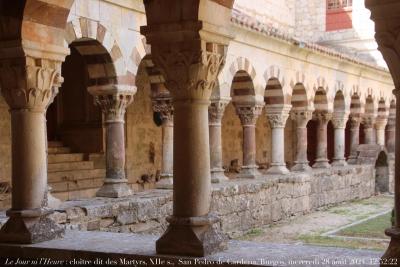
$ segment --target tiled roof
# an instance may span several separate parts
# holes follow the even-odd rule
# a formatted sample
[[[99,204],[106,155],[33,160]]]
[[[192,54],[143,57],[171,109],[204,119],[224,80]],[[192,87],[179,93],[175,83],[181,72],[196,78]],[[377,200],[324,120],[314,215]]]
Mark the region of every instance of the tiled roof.
[[[263,23],[252,17],[244,13],[239,10],[234,8],[232,11],[231,21],[235,24],[240,26],[260,33],[264,35],[276,38],[287,42],[302,48],[308,49],[314,51],[344,60],[357,64],[366,66],[384,71],[388,71],[387,68],[381,67],[376,64],[371,63],[364,61],[352,56],[318,44],[311,42],[300,40],[288,33],[278,29],[272,25]]]

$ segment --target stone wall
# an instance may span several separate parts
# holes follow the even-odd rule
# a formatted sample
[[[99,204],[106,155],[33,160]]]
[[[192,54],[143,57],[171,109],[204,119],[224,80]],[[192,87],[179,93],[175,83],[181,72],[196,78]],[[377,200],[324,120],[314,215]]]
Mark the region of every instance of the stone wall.
[[[3,98],[0,94],[0,182],[11,182],[11,126],[10,115],[8,110],[8,106]]]
[[[354,165],[337,169],[313,171],[308,174],[293,174],[285,176],[267,176],[254,180],[234,180],[213,186],[212,211],[219,215],[221,219],[221,227],[225,233],[232,237],[238,236],[253,228],[309,213],[313,210],[346,201],[365,198],[374,195],[375,175],[373,166],[366,166]],[[165,230],[166,224],[165,217],[172,213],[172,192],[168,190],[150,190],[138,193],[131,197],[123,199],[112,199],[96,198],[88,200],[65,202],[63,208],[59,210],[53,215],[56,220],[71,229],[88,230],[97,230],[119,232],[154,233],[159,234]]]

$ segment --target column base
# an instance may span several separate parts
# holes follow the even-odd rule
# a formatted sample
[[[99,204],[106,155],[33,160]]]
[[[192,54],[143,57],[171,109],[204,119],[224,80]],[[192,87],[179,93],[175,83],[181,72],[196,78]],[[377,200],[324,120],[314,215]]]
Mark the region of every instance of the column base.
[[[173,175],[171,174],[162,174],[160,175],[160,179],[156,184],[156,188],[159,189],[173,189]]]
[[[236,176],[236,178],[245,179],[253,179],[257,178],[262,175],[261,174],[258,170],[258,166],[254,165],[256,166],[242,166],[240,173]]]
[[[394,266],[398,266],[398,265],[400,261],[400,229],[398,228],[390,228],[385,231],[385,232],[387,236],[391,237],[391,240],[389,246],[384,254],[381,259],[381,267]]]
[[[332,166],[347,166],[348,164],[344,158],[342,159],[333,159],[333,161],[331,165]]]
[[[133,193],[131,189],[127,184],[128,180],[126,179],[108,179],[106,178],[102,187],[96,192],[96,196],[99,197],[117,198],[124,197],[134,194]]]
[[[287,169],[286,165],[277,165],[271,164],[271,167],[265,172],[268,174],[287,174],[291,172]]]
[[[357,156],[354,155],[350,155],[347,161],[347,163],[353,165],[357,164]]]
[[[229,179],[224,173],[224,169],[220,168],[222,169],[211,169],[211,179],[212,183],[219,183],[229,181]]]
[[[317,159],[313,165],[312,168],[319,168],[324,169],[329,168],[332,166],[328,163],[330,162],[326,159]]]
[[[303,172],[311,170],[311,167],[309,166],[309,162],[296,162],[295,160],[295,164],[296,165],[292,166],[291,171],[294,172]]]
[[[51,213],[51,210],[37,209],[35,210],[28,210],[18,211],[8,210],[7,212],[8,220],[0,230],[0,242],[6,243],[25,244],[30,244],[42,242],[58,238],[62,238],[65,232],[64,228],[57,224],[47,216]]]
[[[227,237],[217,229],[216,225],[219,221],[218,217],[209,214],[201,217],[177,217],[171,216],[166,219],[170,223],[166,231],[156,242],[156,248],[157,254],[165,254],[187,256],[201,257],[215,253],[227,249]]]

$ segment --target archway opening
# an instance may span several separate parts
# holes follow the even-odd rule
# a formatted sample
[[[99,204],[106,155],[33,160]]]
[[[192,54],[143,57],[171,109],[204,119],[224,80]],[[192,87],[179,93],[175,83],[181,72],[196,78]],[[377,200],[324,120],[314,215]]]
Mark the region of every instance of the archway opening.
[[[315,162],[316,158],[317,144],[316,139],[317,141],[318,122],[315,120],[310,120],[307,125],[307,158],[309,162],[309,165],[312,166]]]
[[[389,191],[389,167],[387,154],[383,151],[381,151],[378,156],[375,165],[375,189],[376,193],[384,193]]]

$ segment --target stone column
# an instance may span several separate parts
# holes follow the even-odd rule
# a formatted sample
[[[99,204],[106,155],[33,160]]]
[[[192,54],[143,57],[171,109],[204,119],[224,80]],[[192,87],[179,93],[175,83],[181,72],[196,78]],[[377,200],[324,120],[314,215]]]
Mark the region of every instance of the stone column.
[[[376,137],[375,130],[375,117],[371,116],[367,116],[363,118],[364,127],[365,143],[368,144],[376,144],[376,142],[375,135]]]
[[[256,134],[255,129],[257,120],[262,111],[263,105],[256,105],[252,106],[248,105],[235,104],[237,113],[240,119],[243,129],[243,162],[241,170],[237,177],[240,178],[255,178],[261,175],[258,170],[258,166],[256,164]]]
[[[171,93],[173,100],[174,115],[173,152],[173,173],[174,177],[173,194],[173,215],[167,218],[169,225],[167,230],[156,242],[157,253],[181,255],[202,256],[224,249],[226,245],[225,238],[220,233],[215,225],[219,222],[219,218],[214,215],[210,214],[211,192],[210,155],[208,109],[212,89],[225,57],[225,47],[212,43],[206,43],[197,39],[195,43],[178,43],[174,42],[162,44],[156,42],[152,46],[152,57],[155,64],[162,72],[167,81],[166,86]]]
[[[9,218],[0,231],[0,242],[21,243],[35,243],[61,237],[65,231],[47,216],[51,211],[47,204],[47,164],[46,143],[47,143],[45,114],[47,106],[54,96],[63,79],[60,75],[61,62],[47,61],[48,60],[26,60],[27,63],[36,65],[7,65],[7,61],[0,69],[0,85],[4,97],[10,108],[11,117],[12,149],[12,207],[6,213]]]
[[[222,144],[221,125],[221,121],[226,107],[230,100],[213,100],[208,108],[209,120],[210,156],[211,178],[213,183],[217,183],[230,180],[224,174],[222,154]]]
[[[167,97],[157,97],[153,99],[153,110],[161,115],[162,125],[162,159],[160,179],[156,184],[156,188],[167,189],[172,189],[173,183],[173,111],[172,100],[169,96]]]
[[[358,114],[351,114],[349,120],[350,118],[350,154],[348,160],[348,164],[356,164],[357,162],[357,149],[359,145],[359,132],[361,121],[362,120],[360,115]]]
[[[383,117],[378,117],[375,124],[376,132],[376,142],[377,144],[382,146],[383,148],[385,145],[385,130],[388,119]]]
[[[296,121],[297,144],[296,156],[296,160],[294,161],[295,165],[291,169],[291,171],[306,171],[311,169],[309,162],[307,158],[307,126],[308,122],[312,119],[312,111],[293,111],[291,114],[291,119]]]
[[[386,143],[386,147],[388,152],[390,153],[394,153],[395,151],[395,139],[396,117],[394,116],[389,116],[388,122],[388,126],[386,132],[386,138],[387,136]]]
[[[268,174],[285,174],[290,173],[286,166],[285,159],[285,155],[284,142],[285,138],[284,131],[287,119],[289,116],[289,112],[291,108],[291,105],[286,105],[283,107],[273,107],[267,106],[266,111],[267,116],[271,127],[271,147],[272,153],[271,162],[271,166],[267,171]]]
[[[332,117],[332,113],[330,113],[326,111],[319,111],[315,112],[315,118],[316,118],[318,122],[317,144],[316,159],[314,165],[311,167],[316,168],[329,168],[330,166],[329,162],[327,158],[327,125],[329,121],[330,121]]]
[[[332,166],[346,166],[347,164],[346,160],[345,159],[345,131],[346,125],[348,118],[348,114],[341,114],[343,113],[337,114],[335,113],[333,116],[332,121],[334,128],[334,157],[333,159]]]
[[[96,104],[99,105],[103,113],[105,126],[106,126],[106,177],[103,186],[96,192],[96,196],[114,198],[124,197],[132,194],[132,190],[128,184],[125,173],[125,130],[124,126],[125,120],[124,116],[126,109],[133,100],[133,96],[136,90],[131,87],[127,87],[116,85],[108,85],[104,86],[94,86],[87,89],[94,96]]]

